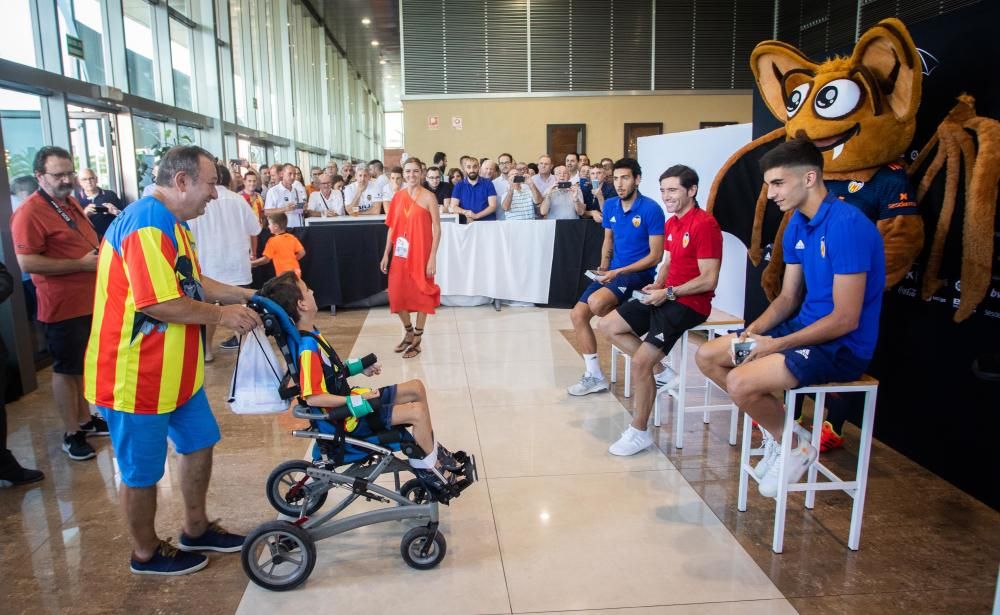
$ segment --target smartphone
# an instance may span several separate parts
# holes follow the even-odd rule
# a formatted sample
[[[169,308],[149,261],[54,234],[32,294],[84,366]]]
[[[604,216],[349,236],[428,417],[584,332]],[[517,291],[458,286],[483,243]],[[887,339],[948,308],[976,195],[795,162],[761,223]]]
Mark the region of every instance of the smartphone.
[[[560,189],[568,189],[572,186],[572,182],[568,181],[563,181],[565,182],[558,182],[556,186]]]
[[[95,205],[94,209],[96,213],[106,213],[109,211],[106,205]]]
[[[732,346],[733,360],[735,365],[740,366],[756,346],[756,341],[752,339],[747,339],[741,342],[738,338],[734,337],[731,342]]]
[[[525,176],[521,175],[516,175],[513,179],[514,184],[515,183],[524,183],[525,179]]]
[[[592,180],[591,185],[592,183],[592,188],[594,191],[598,190],[600,186],[599,187],[600,182],[596,180]]]
[[[603,276],[603,273],[592,270],[586,270],[584,275],[590,279],[597,282],[599,278]]]
[[[637,300],[643,303],[646,303],[650,295],[639,290],[634,290],[632,294],[632,298]]]

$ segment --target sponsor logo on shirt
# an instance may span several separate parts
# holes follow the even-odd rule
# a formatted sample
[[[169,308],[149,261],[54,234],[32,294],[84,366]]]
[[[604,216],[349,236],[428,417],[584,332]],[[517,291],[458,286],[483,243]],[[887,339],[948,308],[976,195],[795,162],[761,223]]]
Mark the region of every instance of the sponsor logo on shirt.
[[[804,242],[800,239],[795,245],[795,249],[800,250],[805,248]]]
[[[794,352],[800,355],[804,358],[808,360],[810,352],[810,350],[808,349],[799,349]]]
[[[858,181],[851,181],[848,186],[849,193],[853,194],[859,191],[864,187],[865,183]]]
[[[637,228],[640,226],[641,222],[641,218],[639,215],[635,215],[631,220],[633,227]]]

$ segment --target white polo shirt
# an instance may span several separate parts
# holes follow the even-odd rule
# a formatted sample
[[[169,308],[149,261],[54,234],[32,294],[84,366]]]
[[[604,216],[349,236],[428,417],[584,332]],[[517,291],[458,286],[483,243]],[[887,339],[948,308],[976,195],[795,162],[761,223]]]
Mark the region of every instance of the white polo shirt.
[[[362,212],[370,210],[373,206],[375,202],[383,201],[385,196],[382,186],[374,181],[369,182],[358,203],[359,209]],[[358,184],[356,182],[347,186],[344,190],[344,196],[345,206],[350,205],[358,191]],[[383,213],[386,204],[383,202]]]
[[[326,211],[328,215],[345,215],[345,209],[343,196],[340,190],[333,189],[330,193],[329,197],[324,197],[321,190],[316,190],[310,195],[307,209],[322,214]]]
[[[195,242],[200,265],[204,274],[213,279],[231,285],[246,285],[252,282],[250,259],[251,237],[258,235],[261,229],[257,216],[240,195],[222,186],[217,186],[218,197],[207,204],[204,214],[188,222]]]
[[[292,183],[291,189],[285,188],[284,184],[280,183],[276,184],[269,189],[265,198],[264,206],[265,210],[285,207],[294,204],[301,204],[305,206],[307,200],[305,190],[298,181]],[[288,228],[300,227],[303,226],[303,217],[301,211],[302,210],[286,212],[288,223]]]

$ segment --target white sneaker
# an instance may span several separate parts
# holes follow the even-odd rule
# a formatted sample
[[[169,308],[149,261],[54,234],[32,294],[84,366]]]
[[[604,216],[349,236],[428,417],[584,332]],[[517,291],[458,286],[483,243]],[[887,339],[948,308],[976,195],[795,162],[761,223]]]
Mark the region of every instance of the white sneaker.
[[[584,374],[579,382],[569,387],[567,391],[570,395],[577,396],[582,396],[597,392],[609,390],[609,385],[606,379],[602,377],[600,378],[593,377],[588,374]]]
[[[654,379],[657,385],[657,389],[661,389],[665,387],[668,389],[673,389],[678,387],[680,382],[680,377],[671,367],[666,367],[663,371],[657,374],[654,374]]]
[[[780,450],[780,446],[769,433],[763,431],[764,435],[762,443],[762,447],[764,451],[763,457],[754,468],[754,474],[758,480],[762,480],[773,463]]]
[[[630,456],[638,453],[653,445],[653,438],[649,431],[639,431],[630,425],[617,441],[609,447],[609,453],[619,456]]]
[[[797,483],[808,469],[818,459],[818,451],[807,442],[803,442],[790,453],[785,470],[785,478],[787,484]],[[777,451],[774,456],[774,460],[759,484],[759,491],[762,496],[774,498],[778,492],[778,476],[783,461],[779,445],[776,443]]]

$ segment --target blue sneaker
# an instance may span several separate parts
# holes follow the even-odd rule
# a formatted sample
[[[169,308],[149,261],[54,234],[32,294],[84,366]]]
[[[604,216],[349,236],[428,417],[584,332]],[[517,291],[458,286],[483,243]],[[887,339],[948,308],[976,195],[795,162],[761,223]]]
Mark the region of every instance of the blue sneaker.
[[[208,558],[203,555],[198,554],[181,552],[168,541],[162,541],[151,559],[145,562],[137,561],[133,556],[130,568],[133,574],[174,576],[185,575],[202,569],[208,565]]]
[[[206,530],[201,536],[194,538],[188,536],[182,532],[179,538],[178,549],[185,551],[240,552],[246,536],[229,533],[219,525],[219,519],[211,522]]]

